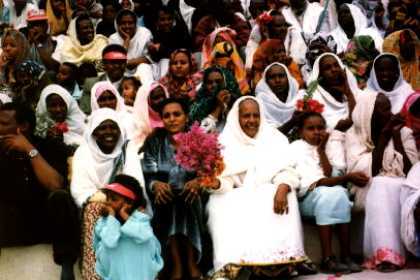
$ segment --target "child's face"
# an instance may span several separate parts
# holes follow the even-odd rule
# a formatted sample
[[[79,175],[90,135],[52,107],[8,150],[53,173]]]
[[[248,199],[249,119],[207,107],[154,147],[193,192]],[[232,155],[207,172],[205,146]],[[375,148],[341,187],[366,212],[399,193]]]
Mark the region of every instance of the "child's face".
[[[300,135],[302,139],[311,145],[312,145],[316,146],[320,144],[321,139],[321,135],[325,133],[326,131],[326,126],[324,121],[321,117],[317,116],[312,116],[308,118],[304,121],[304,123],[303,127],[300,131]]]
[[[99,108],[109,108],[115,110],[117,106],[117,100],[116,96],[110,91],[108,89],[101,94],[97,100],[97,102],[99,106]]]
[[[58,95],[56,94],[52,94],[47,97],[46,102],[47,110],[51,118],[56,122],[60,123],[65,121],[67,116],[67,108],[66,104],[62,98]]]
[[[134,81],[128,80],[127,80],[123,82],[122,87],[122,95],[124,99],[125,105],[132,106],[134,105],[134,103],[137,91],[133,82]]]
[[[56,77],[58,82],[61,83],[67,82],[70,79],[71,75],[71,68],[65,65],[60,65],[59,70]]]
[[[110,207],[116,212],[114,213],[119,213],[119,212],[124,205],[127,204],[131,206],[132,206],[132,202],[124,197],[112,191],[108,191],[110,192],[107,192],[107,202]]]
[[[152,108],[153,110],[158,111],[160,102],[162,102],[166,97],[164,90],[163,91],[162,87],[158,86],[158,87],[151,91],[149,97],[149,104]]]

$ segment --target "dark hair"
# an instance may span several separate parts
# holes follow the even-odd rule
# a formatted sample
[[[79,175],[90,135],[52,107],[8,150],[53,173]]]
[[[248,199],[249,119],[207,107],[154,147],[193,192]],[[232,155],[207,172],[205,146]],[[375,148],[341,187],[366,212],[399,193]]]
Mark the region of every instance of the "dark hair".
[[[159,107],[158,111],[161,118],[165,107],[169,104],[175,103],[179,104],[182,108],[185,114],[188,115],[189,113],[189,104],[187,100],[183,98],[175,98],[171,97],[166,99],[159,103]]]
[[[75,24],[76,28],[76,33],[79,34],[79,23],[83,20],[88,20],[92,23],[93,23],[91,18],[90,18],[88,14],[84,13],[82,14],[81,15],[77,17]]]
[[[101,0],[101,5],[102,5],[104,9],[105,7],[110,5],[114,7],[116,11],[118,11],[122,9],[122,8],[118,1],[116,0]]]
[[[136,77],[132,76],[130,77],[123,77],[123,79],[122,79],[119,87],[119,91],[122,92],[122,85],[124,81],[131,81],[133,82],[135,87],[138,89],[142,84]]]
[[[104,57],[106,53],[111,52],[117,52],[122,53],[126,55],[127,55],[127,51],[123,46],[116,44],[109,44],[103,49],[102,53],[102,57]]]
[[[131,176],[124,174],[120,174],[115,176],[113,183],[117,183],[122,185],[133,192],[137,197],[133,204],[133,210],[137,209],[139,207],[143,207],[144,209],[147,205],[147,203],[144,192],[137,179]]]
[[[15,118],[17,123],[19,124],[23,124],[27,123],[29,126],[29,133],[32,135],[36,125],[36,118],[35,113],[28,105],[20,103],[14,102],[7,102],[9,103],[5,103],[1,106],[0,107],[0,111],[14,111],[15,113]]]
[[[303,112],[301,116],[300,115],[296,124],[296,126],[299,130],[302,129],[303,129],[305,121],[309,118],[312,117],[320,117],[323,121],[325,125],[326,123],[326,122],[324,118],[321,113],[309,111],[307,112]]]
[[[116,16],[116,21],[117,25],[119,25],[121,21],[123,16],[128,16],[126,15],[133,17],[134,21],[137,27],[137,16],[133,11],[126,9],[122,9],[121,12],[120,10]]]
[[[73,63],[67,62],[63,62],[62,65],[69,67],[71,69],[71,73],[70,80],[72,80],[77,81],[79,77],[79,69],[77,65]]]

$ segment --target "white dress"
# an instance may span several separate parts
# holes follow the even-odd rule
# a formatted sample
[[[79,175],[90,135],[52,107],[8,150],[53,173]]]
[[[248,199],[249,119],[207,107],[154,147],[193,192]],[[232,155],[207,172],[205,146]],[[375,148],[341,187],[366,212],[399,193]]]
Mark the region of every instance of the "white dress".
[[[211,195],[207,208],[209,217],[208,225],[212,238],[214,249],[214,267],[216,271],[222,268],[227,264],[252,265],[286,264],[306,260],[303,244],[303,237],[296,192],[299,182],[296,172],[292,167],[293,163],[287,154],[288,144],[287,138],[270,126],[266,124],[260,103],[261,124],[256,138],[247,137],[240,128],[238,118],[238,106],[245,99],[252,99],[258,102],[254,97],[247,96],[237,100],[227,118],[227,122],[220,139],[224,148],[223,154],[226,167],[220,178],[221,188]],[[292,191],[288,194],[288,214],[279,215],[274,212],[274,199],[278,185],[282,183],[289,185]]]

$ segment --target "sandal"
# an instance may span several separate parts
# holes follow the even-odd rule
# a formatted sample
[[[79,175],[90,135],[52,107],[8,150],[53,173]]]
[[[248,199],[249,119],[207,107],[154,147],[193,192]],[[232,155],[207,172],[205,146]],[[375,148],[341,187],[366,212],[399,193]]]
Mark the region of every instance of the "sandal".
[[[312,261],[308,260],[307,261],[300,263],[296,265],[296,269],[299,275],[310,275],[317,274],[318,272],[318,270],[316,266]]]
[[[394,272],[400,269],[398,266],[389,262],[382,262],[376,266],[376,269],[380,272],[385,273],[389,273]]]
[[[347,257],[343,259],[343,263],[348,266],[349,270],[350,268],[351,273],[357,273],[362,271],[363,269],[362,267],[353,261],[350,257]]]
[[[348,266],[337,261],[336,257],[334,256],[329,256],[323,260],[320,267],[322,272],[328,274],[347,274],[351,273],[351,272]]]

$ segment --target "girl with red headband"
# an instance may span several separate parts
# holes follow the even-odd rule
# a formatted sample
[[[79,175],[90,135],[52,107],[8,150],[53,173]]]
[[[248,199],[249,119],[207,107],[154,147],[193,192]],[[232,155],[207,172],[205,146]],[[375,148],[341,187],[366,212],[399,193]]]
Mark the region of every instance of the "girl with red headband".
[[[103,190],[107,198],[102,211],[102,216],[97,222],[95,226],[94,239],[94,247],[96,258],[96,273],[103,279],[148,280],[155,279],[158,273],[163,268],[163,261],[161,257],[161,249],[160,244],[153,232],[150,222],[151,217],[145,213],[146,204],[146,200],[138,181],[134,178],[130,176],[121,174],[116,176],[114,182],[104,187]]]

